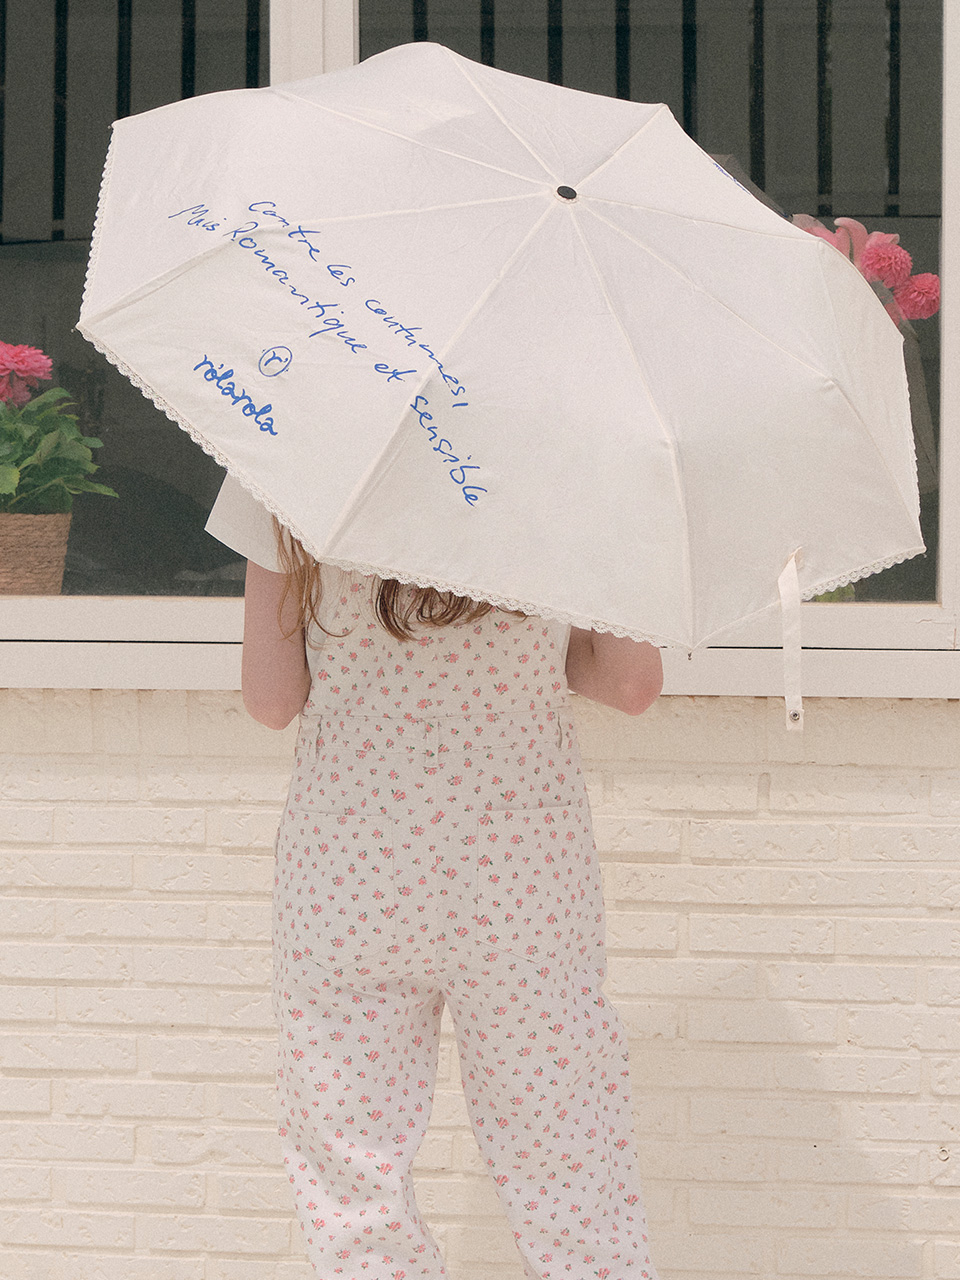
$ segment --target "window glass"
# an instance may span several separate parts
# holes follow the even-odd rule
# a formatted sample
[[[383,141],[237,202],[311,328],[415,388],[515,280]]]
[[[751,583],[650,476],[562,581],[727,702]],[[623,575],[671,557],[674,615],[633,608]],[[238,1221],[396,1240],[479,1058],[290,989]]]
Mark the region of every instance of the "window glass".
[[[222,475],[221,470],[75,331],[111,120],[197,94],[267,83],[267,0],[149,0],[85,0],[80,4],[6,0],[0,8],[0,47],[3,51],[2,182],[0,186],[0,286],[5,303],[0,341],[39,348],[53,360],[52,379],[37,390],[59,385],[71,393],[81,431],[104,442],[93,456],[100,469],[92,479],[113,488],[119,497],[81,493],[73,504],[62,590],[66,594],[234,595],[242,593],[242,563],[202,530]]]
[[[871,232],[895,233],[913,258],[913,275],[939,272],[943,0],[629,0],[405,0],[360,0],[360,57],[415,39],[436,40],[465,55],[508,70],[593,92],[667,103],[688,133],[741,179],[748,178],[787,216],[808,215],[834,234],[834,217],[852,218]],[[921,493],[922,525],[928,553],[833,594],[837,600],[935,600],[937,593],[939,385],[940,346],[938,316],[903,323]]]

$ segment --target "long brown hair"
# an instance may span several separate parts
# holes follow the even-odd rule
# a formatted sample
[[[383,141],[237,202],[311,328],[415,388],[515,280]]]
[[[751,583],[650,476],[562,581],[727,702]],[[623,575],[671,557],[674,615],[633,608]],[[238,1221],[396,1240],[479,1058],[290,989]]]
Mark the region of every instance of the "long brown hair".
[[[414,637],[413,624],[440,627],[459,622],[474,622],[491,611],[492,605],[431,588],[406,586],[395,579],[379,579],[375,580],[374,606],[377,618],[386,630],[398,640],[408,640]],[[308,635],[311,624],[328,635],[332,635],[319,618],[322,590],[319,564],[304,549],[301,543],[274,517],[279,562],[286,579],[278,610],[278,616],[291,593],[298,607],[296,621],[286,634],[291,635],[300,627]]]

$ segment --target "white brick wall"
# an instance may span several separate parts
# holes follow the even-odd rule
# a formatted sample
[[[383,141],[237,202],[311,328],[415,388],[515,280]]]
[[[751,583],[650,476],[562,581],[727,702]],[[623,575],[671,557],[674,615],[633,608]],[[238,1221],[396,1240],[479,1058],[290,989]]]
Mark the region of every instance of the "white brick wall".
[[[577,708],[608,897],[609,988],[632,1034],[638,1135],[656,1256],[663,1280],[816,1280],[960,1280],[960,713],[955,702],[810,700],[804,736],[783,733],[781,704],[763,699],[671,698],[636,721],[581,703]],[[312,1280],[291,1215],[274,1132],[268,933],[272,840],[293,741],[252,724],[235,694],[170,692],[0,691],[0,1280]],[[451,1280],[519,1280],[522,1273],[466,1121],[448,1027],[435,1109],[419,1163],[420,1203],[446,1252]]]

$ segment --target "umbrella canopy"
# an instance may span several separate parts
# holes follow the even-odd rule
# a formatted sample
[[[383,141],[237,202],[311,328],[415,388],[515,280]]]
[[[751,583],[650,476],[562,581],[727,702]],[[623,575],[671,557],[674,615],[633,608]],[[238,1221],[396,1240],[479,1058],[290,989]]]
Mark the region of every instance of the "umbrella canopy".
[[[198,97],[117,122],[107,163],[79,329],[288,527],[316,558],[591,627],[693,648],[779,601],[777,581],[794,551],[806,597],[922,552],[915,467],[900,335],[858,270],[821,240],[790,225],[731,178],[682,131],[667,108],[582,93],[478,65],[436,44],[395,47],[351,69],[292,84]]]

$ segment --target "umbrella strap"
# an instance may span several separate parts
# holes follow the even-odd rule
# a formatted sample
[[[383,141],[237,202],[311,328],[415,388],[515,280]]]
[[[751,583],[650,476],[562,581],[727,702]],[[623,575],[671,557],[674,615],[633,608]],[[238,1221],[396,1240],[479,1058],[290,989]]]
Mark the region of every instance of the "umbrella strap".
[[[803,708],[801,694],[801,632],[800,593],[797,562],[799,549],[791,555],[778,580],[781,609],[782,637],[782,648],[784,668],[784,693],[787,729],[798,731],[803,730]]]

